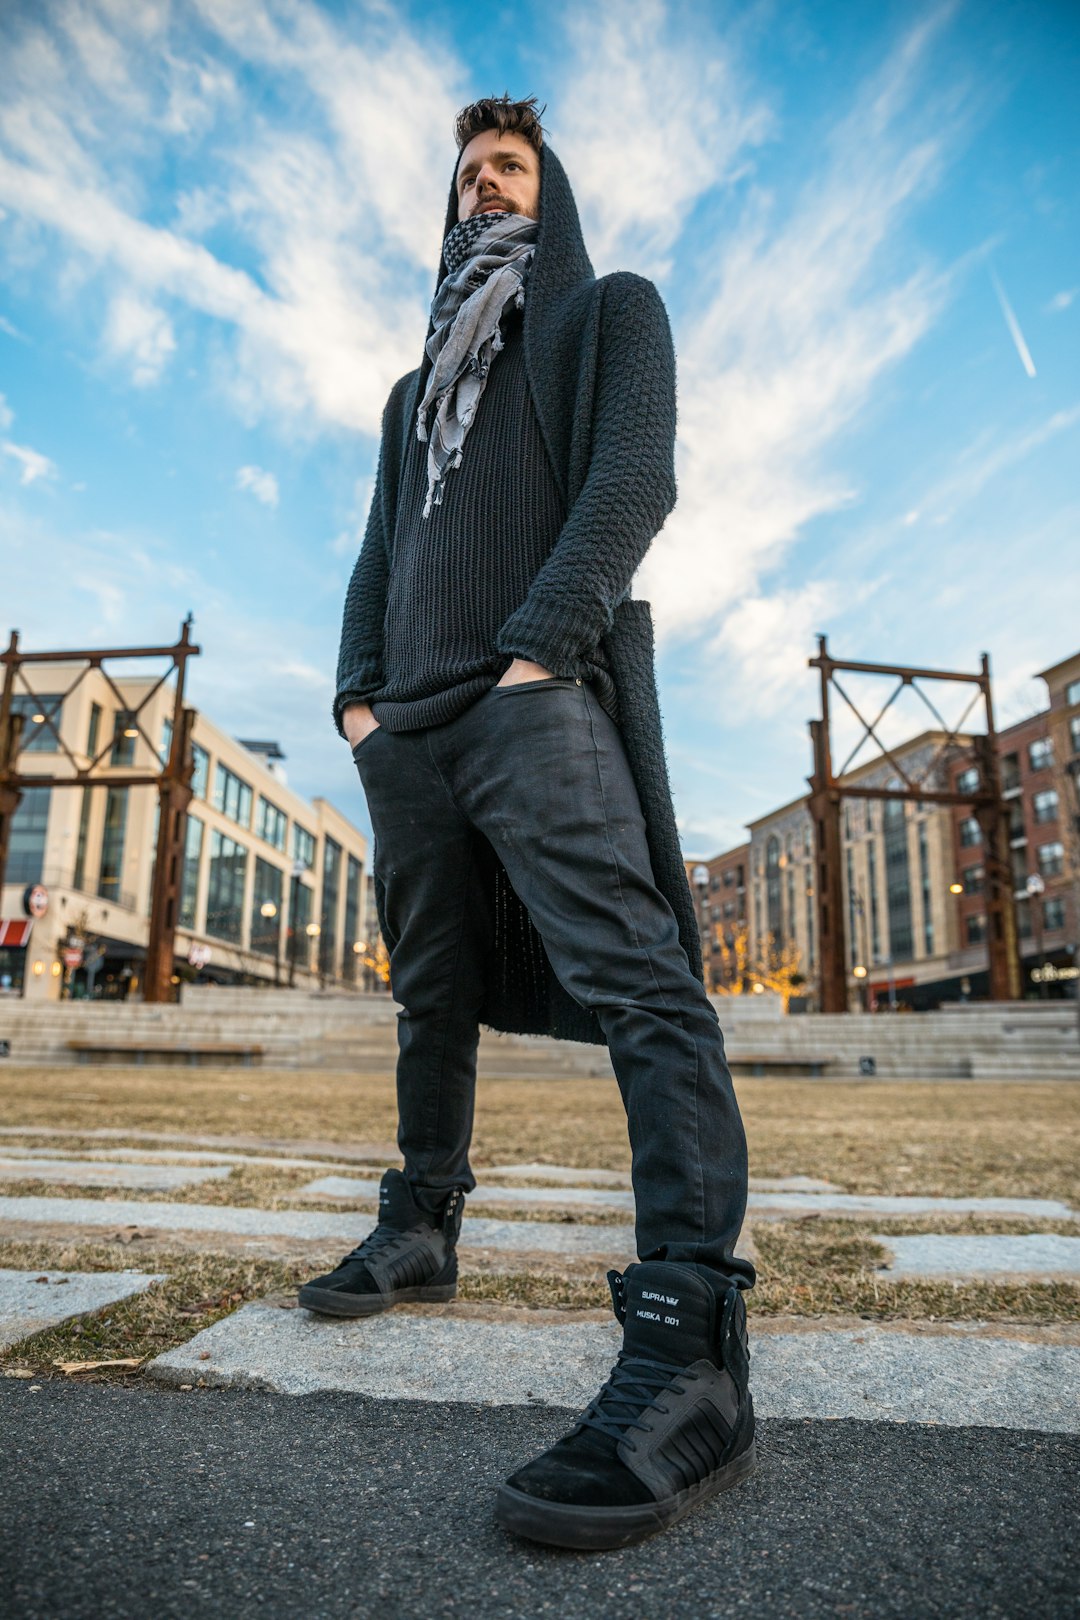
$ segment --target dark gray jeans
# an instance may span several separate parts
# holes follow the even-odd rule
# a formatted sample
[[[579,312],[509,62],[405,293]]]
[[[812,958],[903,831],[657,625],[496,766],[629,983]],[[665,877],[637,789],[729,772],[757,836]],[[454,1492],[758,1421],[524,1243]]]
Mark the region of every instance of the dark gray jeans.
[[[449,1189],[476,1187],[469,1163],[484,964],[493,932],[478,876],[494,851],[528,911],[561,984],[582,1005],[594,1009],[603,1027],[628,1118],[639,1257],[700,1263],[744,1288],[754,1286],[754,1266],[732,1254],[745,1213],[747,1174],[745,1137],[715,1010],[688,963],[672,909],[654,882],[638,795],[619,731],[586,682],[556,678],[493,689],[450,723],[411,732],[372,731],[353,750],[375,832],[374,867],[385,889],[387,924],[397,939],[390,960],[392,990],[400,1005],[397,1080],[400,1146],[415,1194],[433,1212]]]

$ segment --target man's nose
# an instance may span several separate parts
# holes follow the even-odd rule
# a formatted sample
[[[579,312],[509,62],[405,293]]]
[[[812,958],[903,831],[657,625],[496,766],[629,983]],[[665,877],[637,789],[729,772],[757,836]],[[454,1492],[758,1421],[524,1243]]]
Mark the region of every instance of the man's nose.
[[[478,172],[475,187],[477,195],[486,190],[498,190],[498,179],[494,170],[485,166]]]

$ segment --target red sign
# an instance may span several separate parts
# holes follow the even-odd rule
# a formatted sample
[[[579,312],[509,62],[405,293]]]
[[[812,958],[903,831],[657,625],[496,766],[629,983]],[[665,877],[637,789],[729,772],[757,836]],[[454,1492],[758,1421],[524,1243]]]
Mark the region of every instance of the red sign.
[[[25,947],[28,941],[32,925],[29,921],[19,920],[0,920],[0,946],[15,948]]]
[[[62,958],[66,967],[70,969],[75,969],[82,965],[83,959],[83,951],[81,947],[65,947],[62,952]]]

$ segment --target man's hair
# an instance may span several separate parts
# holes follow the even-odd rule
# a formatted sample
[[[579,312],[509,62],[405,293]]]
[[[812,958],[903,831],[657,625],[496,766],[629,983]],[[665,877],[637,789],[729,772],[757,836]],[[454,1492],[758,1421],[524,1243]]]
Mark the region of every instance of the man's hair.
[[[454,130],[459,152],[478,134],[489,129],[496,129],[500,136],[509,133],[517,134],[529,142],[538,153],[542,148],[544,130],[540,121],[547,106],[539,106],[536,96],[513,102],[505,91],[502,96],[485,98],[463,108],[456,116]]]

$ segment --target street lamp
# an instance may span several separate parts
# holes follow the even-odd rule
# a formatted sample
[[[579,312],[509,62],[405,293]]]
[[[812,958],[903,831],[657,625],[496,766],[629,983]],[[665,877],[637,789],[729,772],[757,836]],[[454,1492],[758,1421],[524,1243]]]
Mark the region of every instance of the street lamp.
[[[1045,891],[1045,881],[1040,873],[1032,873],[1027,876],[1025,886],[1030,908],[1035,913],[1036,927],[1036,952],[1040,967],[1044,967],[1044,928],[1041,898]],[[1047,994],[1045,976],[1040,973],[1040,998],[1045,999]]]
[[[311,965],[311,948],[319,937],[321,933],[321,926],[316,922],[309,922],[306,927],[306,933],[311,943],[311,947],[309,947],[308,972],[313,971]]]
[[[275,928],[274,939],[274,950],[275,986],[280,986],[280,928]],[[261,904],[260,913],[263,918],[269,921],[278,915],[278,907],[274,901],[268,899]]]

